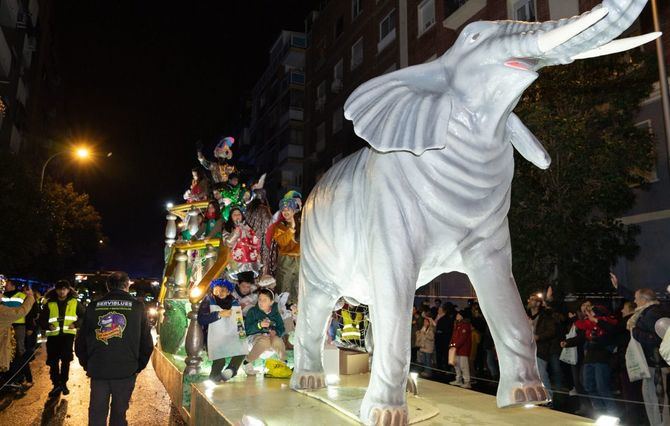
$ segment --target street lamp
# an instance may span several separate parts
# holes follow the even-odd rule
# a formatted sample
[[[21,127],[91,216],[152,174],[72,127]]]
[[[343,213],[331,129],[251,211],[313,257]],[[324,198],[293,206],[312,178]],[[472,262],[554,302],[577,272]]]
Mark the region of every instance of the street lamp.
[[[75,158],[81,161],[85,161],[89,159],[92,155],[91,150],[87,147],[83,146],[79,146],[74,148],[58,152],[54,154],[45,161],[41,173],[40,185],[39,188],[42,193],[43,188],[45,173],[48,164],[52,160],[58,156],[65,154],[71,154]],[[111,156],[111,152],[107,154],[107,158]]]

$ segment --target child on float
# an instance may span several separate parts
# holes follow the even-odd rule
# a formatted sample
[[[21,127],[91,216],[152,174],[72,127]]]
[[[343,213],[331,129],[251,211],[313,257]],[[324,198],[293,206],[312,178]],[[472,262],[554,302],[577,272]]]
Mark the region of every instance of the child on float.
[[[264,288],[258,291],[258,303],[248,311],[245,317],[245,328],[250,349],[245,361],[244,371],[249,375],[254,375],[256,372],[253,367],[253,362],[257,359],[265,352],[269,350],[274,351],[282,362],[286,362],[285,346],[282,337],[284,333],[284,327],[283,320],[279,312],[277,303],[274,302],[274,294],[270,289]]]
[[[450,351],[455,350],[456,354],[455,359],[454,366],[456,373],[456,379],[449,384],[460,386],[467,389],[471,388],[471,380],[469,364],[469,357],[471,353],[472,343],[472,327],[464,312],[465,311],[461,311],[456,314],[456,320],[454,327],[450,344]]]
[[[226,222],[222,234],[223,242],[230,248],[230,259],[227,267],[230,275],[233,279],[237,279],[237,275],[242,272],[253,272],[256,277],[260,270],[260,240],[256,235],[252,228],[246,222],[242,209],[238,206],[234,206],[230,211],[230,216]]]
[[[230,281],[220,278],[212,281],[211,290],[201,303],[197,318],[203,330],[209,358],[213,361],[209,378],[213,381],[226,381],[235,376],[248,351],[241,309],[237,301],[232,294],[234,286]],[[226,358],[231,358],[227,368],[226,366]]]
[[[189,203],[191,203],[208,200],[209,196],[209,182],[204,173],[202,169],[198,168],[192,168],[192,177],[191,184],[189,188],[184,194],[183,198]]]
[[[234,288],[233,295],[236,299],[241,307],[242,311],[245,316],[248,311],[257,304],[258,294],[256,291],[258,287],[255,282],[254,272],[249,271],[247,272],[241,272],[236,275],[237,283]]]
[[[223,226],[223,222],[221,216],[221,211],[218,202],[214,201],[210,201],[204,216],[205,223],[204,236],[206,238],[220,238],[222,234]]]

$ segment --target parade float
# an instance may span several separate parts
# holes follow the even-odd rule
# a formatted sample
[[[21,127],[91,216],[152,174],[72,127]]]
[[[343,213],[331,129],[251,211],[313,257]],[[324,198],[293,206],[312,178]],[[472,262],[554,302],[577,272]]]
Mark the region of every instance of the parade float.
[[[345,117],[353,122],[355,132],[371,145],[338,162],[321,179],[308,198],[302,213],[300,280],[295,349],[295,366],[291,381],[242,376],[220,386],[201,380],[206,363],[202,356],[203,336],[197,321],[198,306],[212,279],[222,272],[230,258],[229,249],[216,238],[176,243],[177,219],[194,234],[196,211],[205,207],[195,202],[171,208],[167,218],[166,266],[161,293],[164,315],[160,328],[160,350],[154,353],[154,367],[174,401],[191,424],[338,424],[355,423],[401,425],[426,421],[436,424],[528,424],[547,423],[584,424],[585,419],[539,408],[530,417],[524,409],[551,401],[539,377],[532,332],[512,276],[510,238],[507,222],[515,151],[541,169],[549,168],[550,156],[512,110],[542,67],[628,50],[659,37],[657,33],[612,41],[634,22],[647,2],[643,0],[607,0],[579,17],[543,23],[505,21],[469,23],[451,48],[435,61],[392,72],[366,82],[353,92],[345,104]],[[492,332],[500,365],[501,377],[496,398],[430,381],[417,382],[409,373],[411,311],[415,290],[440,274],[452,271],[468,273]],[[341,299],[369,306],[373,345],[371,374],[328,373],[329,350],[325,336],[333,310]]]

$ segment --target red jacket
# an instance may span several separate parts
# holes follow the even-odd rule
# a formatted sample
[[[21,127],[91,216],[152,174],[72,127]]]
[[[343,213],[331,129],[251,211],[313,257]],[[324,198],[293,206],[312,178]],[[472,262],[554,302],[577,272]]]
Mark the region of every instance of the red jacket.
[[[469,357],[471,353],[471,349],[472,343],[471,339],[472,331],[471,325],[469,322],[461,321],[455,323],[450,344],[450,347],[456,347],[456,352],[457,356],[465,356]]]

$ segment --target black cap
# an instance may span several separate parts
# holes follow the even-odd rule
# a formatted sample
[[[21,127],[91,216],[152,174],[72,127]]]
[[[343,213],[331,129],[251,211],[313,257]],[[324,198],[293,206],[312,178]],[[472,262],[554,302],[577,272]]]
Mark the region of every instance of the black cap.
[[[243,282],[247,282],[253,284],[255,283],[255,275],[253,271],[245,271],[243,272],[239,272],[237,275],[237,279],[239,283]]]
[[[56,289],[67,288],[69,289],[71,287],[69,282],[66,280],[60,280],[56,282],[55,287]]]

